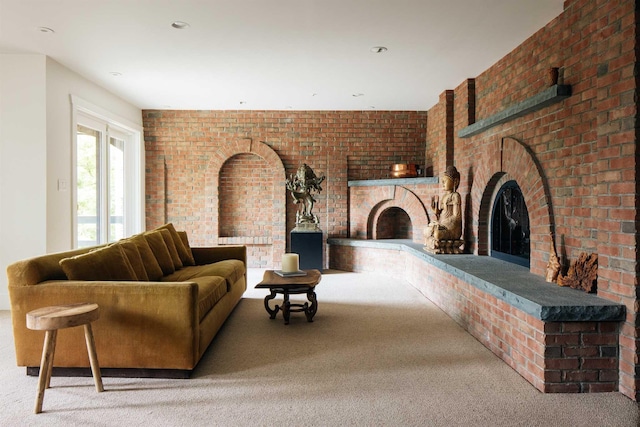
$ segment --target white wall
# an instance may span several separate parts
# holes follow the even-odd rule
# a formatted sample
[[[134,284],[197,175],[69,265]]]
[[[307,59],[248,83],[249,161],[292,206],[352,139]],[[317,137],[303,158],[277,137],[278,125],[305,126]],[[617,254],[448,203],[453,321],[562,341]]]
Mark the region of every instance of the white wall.
[[[72,169],[71,157],[72,153],[72,113],[70,95],[76,96],[127,122],[142,126],[142,114],[140,109],[128,103],[49,58],[47,62],[47,183],[47,252],[57,252],[67,250],[73,247],[72,234],[72,193],[71,189]],[[61,180],[67,183],[67,190],[59,189],[58,184]]]
[[[41,253],[46,250],[46,166],[47,143],[46,132],[46,64],[45,57],[41,55],[0,55],[0,267],[2,271],[0,278],[0,309],[9,309],[6,275],[6,266],[14,261]]]
[[[0,310],[9,308],[6,274],[7,265],[17,260],[42,254],[70,249],[72,245],[71,167],[72,131],[70,95],[75,95],[133,123],[142,124],[141,110],[84,78],[44,55],[32,54],[0,54],[0,301]],[[58,190],[58,180],[67,181],[67,190]]]

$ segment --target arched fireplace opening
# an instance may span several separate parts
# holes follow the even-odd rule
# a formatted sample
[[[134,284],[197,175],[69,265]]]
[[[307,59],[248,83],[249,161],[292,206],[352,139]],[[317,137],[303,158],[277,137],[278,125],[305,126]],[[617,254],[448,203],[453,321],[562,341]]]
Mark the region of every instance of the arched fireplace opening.
[[[515,180],[509,180],[500,188],[494,201],[491,219],[491,256],[528,267],[530,266],[530,226],[528,210],[521,190]]]
[[[390,207],[382,212],[379,216],[376,226],[376,239],[413,239],[412,221],[406,211],[398,207]]]

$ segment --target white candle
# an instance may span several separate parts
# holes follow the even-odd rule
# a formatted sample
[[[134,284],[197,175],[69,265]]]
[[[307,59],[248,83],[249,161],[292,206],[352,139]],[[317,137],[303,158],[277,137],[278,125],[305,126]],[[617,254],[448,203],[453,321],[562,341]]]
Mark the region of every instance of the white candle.
[[[299,271],[299,255],[295,253],[285,253],[282,258],[282,269],[283,273],[290,273]]]

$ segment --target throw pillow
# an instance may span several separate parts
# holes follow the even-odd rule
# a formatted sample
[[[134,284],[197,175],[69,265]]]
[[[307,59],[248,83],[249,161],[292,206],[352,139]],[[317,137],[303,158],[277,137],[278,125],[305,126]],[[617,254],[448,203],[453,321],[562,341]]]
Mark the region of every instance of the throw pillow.
[[[149,281],[158,281],[163,276],[163,272],[146,239],[142,233],[131,237],[125,240],[135,244],[141,256],[147,276]]]
[[[183,267],[183,265],[170,232],[166,229],[157,230],[161,233],[169,252],[176,271]]]
[[[118,243],[122,248],[126,256],[134,271],[136,276],[139,281],[149,281],[148,275],[145,268],[142,258],[136,244],[130,241],[125,240]]]
[[[121,246],[116,244],[97,249],[87,253],[60,260],[59,264],[69,280],[108,281],[133,281],[137,280],[135,273],[124,252]]]
[[[191,260],[184,264],[185,265],[196,265],[195,259],[189,242],[187,233],[184,231],[177,231],[178,234],[184,246],[188,252],[189,258]]]
[[[164,276],[175,272],[175,266],[160,230],[148,232],[143,234],[149,245],[156,259],[162,270]]]
[[[190,248],[188,243],[185,245],[183,240],[176,230],[172,223],[168,223],[156,229],[158,230],[165,229],[169,231],[173,240],[183,265],[185,266],[196,265]]]

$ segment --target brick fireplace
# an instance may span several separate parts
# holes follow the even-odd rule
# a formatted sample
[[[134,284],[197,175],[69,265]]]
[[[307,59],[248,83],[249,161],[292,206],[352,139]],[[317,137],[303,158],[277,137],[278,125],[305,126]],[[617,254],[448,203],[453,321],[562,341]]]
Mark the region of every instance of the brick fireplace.
[[[551,188],[536,155],[527,149],[527,144],[513,137],[494,135],[492,144],[485,146],[487,161],[479,164],[473,176],[473,186],[481,182],[476,199],[480,201],[475,208],[468,197],[465,204],[465,236],[478,231],[474,255],[431,256],[422,250],[422,229],[427,223],[431,197],[442,192],[436,178],[391,179],[349,182],[350,239],[329,239],[331,267],[342,270],[381,273],[407,280],[537,388],[544,392],[598,392],[618,390],[620,321],[624,315],[624,307],[606,300],[547,283],[543,279],[552,236],[555,231],[552,219]],[[502,213],[492,211],[501,205],[495,201],[505,183],[519,188],[527,208],[527,220],[532,247],[531,268],[477,256],[492,253],[491,218]],[[412,242],[385,240],[377,229],[380,216],[392,205],[407,213],[414,230]]]
[[[438,180],[433,178],[402,178],[396,179],[349,181],[349,213],[350,237],[360,239],[378,239],[397,238],[390,230],[406,227],[402,238],[411,239],[415,242],[422,242],[423,229],[428,223],[428,216],[426,207],[423,200],[437,185]]]

